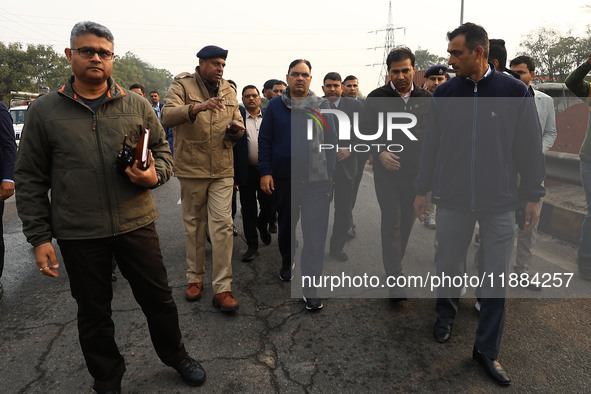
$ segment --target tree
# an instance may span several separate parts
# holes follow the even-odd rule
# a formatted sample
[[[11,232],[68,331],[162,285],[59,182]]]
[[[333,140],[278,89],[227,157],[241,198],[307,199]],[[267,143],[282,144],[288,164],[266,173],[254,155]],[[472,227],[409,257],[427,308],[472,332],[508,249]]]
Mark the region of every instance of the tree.
[[[526,54],[534,58],[536,62],[536,73],[539,75],[548,76],[549,81],[563,82],[571,71],[588,56],[589,46],[591,43],[591,25],[586,27],[586,37],[574,37],[571,30],[563,34],[555,29],[544,27],[529,33],[521,44],[521,47]]]
[[[127,52],[123,57],[115,60],[112,76],[121,87],[128,88],[131,84],[140,83],[146,88],[146,95],[150,91],[155,90],[159,92],[161,96],[167,91],[174,76],[168,70],[162,69],[157,69],[148,63],[142,60],[131,52]]]
[[[63,55],[58,55],[54,50],[52,46],[38,45],[28,45],[25,51],[21,43],[11,43],[6,45],[0,41],[0,100],[9,101],[10,97],[10,91],[26,91],[36,93],[47,92],[48,90],[57,88],[65,79],[69,73],[69,68],[68,63]]]
[[[415,66],[417,70],[425,70],[431,66],[438,64],[447,64],[447,58],[438,56],[439,55],[431,54],[428,50],[419,48],[415,52]]]

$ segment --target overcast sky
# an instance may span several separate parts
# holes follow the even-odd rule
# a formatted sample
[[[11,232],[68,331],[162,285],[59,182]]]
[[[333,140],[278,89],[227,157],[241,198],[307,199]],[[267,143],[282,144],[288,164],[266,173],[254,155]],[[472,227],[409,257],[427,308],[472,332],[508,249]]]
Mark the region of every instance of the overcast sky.
[[[285,79],[288,63],[297,58],[306,58],[312,62],[312,89],[321,95],[322,78],[327,72],[336,71],[344,77],[352,73],[359,78],[362,92],[366,94],[378,86],[379,67],[370,65],[383,62],[384,29],[388,21],[388,0],[338,1],[282,1],[278,0],[244,1],[161,1],[145,0],[141,2],[103,0],[95,2],[56,0],[4,0],[0,6],[0,41],[52,45],[60,54],[68,44],[70,30],[75,23],[82,20],[91,20],[106,25],[115,35],[115,54],[124,55],[129,50],[155,67],[167,69],[174,75],[186,71],[192,72],[197,63],[196,52],[205,45],[214,44],[229,50],[224,78],[235,80],[240,88],[252,83],[261,88],[265,80],[272,78]],[[571,29],[578,35],[582,35],[587,24],[591,24],[591,12],[585,7],[591,4],[591,0],[533,1],[499,1],[465,0],[464,20],[480,24],[488,31],[490,38],[506,39],[509,59],[521,53],[519,45],[525,35],[543,26],[565,31]],[[393,26],[404,28],[395,30],[395,43],[409,46],[413,50],[422,48],[440,56],[446,56],[446,33],[459,25],[461,0],[433,1],[400,1],[392,0]]]

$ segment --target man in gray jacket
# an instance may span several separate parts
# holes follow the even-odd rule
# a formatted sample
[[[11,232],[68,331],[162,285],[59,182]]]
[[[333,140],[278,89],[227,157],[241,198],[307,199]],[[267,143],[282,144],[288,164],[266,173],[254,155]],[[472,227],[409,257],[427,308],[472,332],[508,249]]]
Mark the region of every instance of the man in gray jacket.
[[[148,101],[142,97],[123,89],[110,78],[114,56],[113,36],[107,28],[94,22],[80,22],[72,29],[69,47],[64,50],[74,75],[57,91],[53,91],[35,101],[28,110],[15,168],[16,204],[27,240],[34,246],[36,262],[41,274],[57,278],[59,265],[51,238],[57,238],[70,281],[71,294],[77,302],[79,339],[87,367],[94,379],[93,389],[100,393],[120,393],[125,364],[114,340],[114,326],[111,316],[111,262],[114,257],[124,277],[129,281],[135,297],[147,319],[151,338],[157,353],[163,363],[176,369],[188,385],[201,385],[205,380],[205,373],[199,364],[188,355],[181,340],[177,311],[168,282],[154,222],[158,215],[150,190],[167,181],[171,174],[171,156],[163,129]],[[118,168],[117,155],[126,137],[132,148],[137,145],[144,129],[149,129],[150,164],[146,170],[138,169],[138,162]]]

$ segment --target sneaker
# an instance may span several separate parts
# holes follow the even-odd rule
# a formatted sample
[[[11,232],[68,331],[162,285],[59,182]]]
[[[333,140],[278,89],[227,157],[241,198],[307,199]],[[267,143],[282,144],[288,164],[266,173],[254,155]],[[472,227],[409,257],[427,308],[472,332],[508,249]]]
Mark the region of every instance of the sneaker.
[[[424,220],[424,226],[428,228],[429,229],[435,229],[436,227],[436,221],[434,216],[432,215],[427,215]]]
[[[322,300],[319,298],[307,298],[303,295],[303,299],[306,304],[306,309],[310,311],[317,311],[323,308]]]
[[[192,386],[198,386],[202,385],[205,381],[206,377],[206,373],[198,362],[190,357],[191,356],[186,355],[184,359],[180,361],[177,365],[172,367],[179,373],[185,383]]]
[[[282,267],[280,271],[280,279],[283,281],[290,281],[294,278],[292,272],[295,267],[295,262],[282,262]]]
[[[478,301],[476,302],[474,307],[477,312],[480,313],[481,305],[482,304]]]

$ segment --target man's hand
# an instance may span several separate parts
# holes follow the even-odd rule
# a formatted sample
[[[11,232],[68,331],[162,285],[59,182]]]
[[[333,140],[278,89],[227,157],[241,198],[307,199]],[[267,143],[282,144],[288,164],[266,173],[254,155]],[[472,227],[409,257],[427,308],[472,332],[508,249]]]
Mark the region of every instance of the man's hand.
[[[242,124],[235,120],[232,120],[227,126],[227,128],[228,134],[233,135],[237,134],[237,133],[245,130],[245,128]]]
[[[527,232],[532,230],[536,226],[538,222],[540,213],[539,210],[539,202],[533,202],[527,201],[525,208],[525,224],[523,230]]]
[[[51,277],[59,277],[59,274],[57,270],[59,266],[54,246],[51,242],[47,242],[34,247],[36,263],[39,269],[42,274]]]
[[[417,195],[415,196],[414,205],[415,213],[421,223],[424,222],[425,214],[426,202],[426,196]]]
[[[386,169],[391,171],[395,171],[399,170],[401,166],[399,161],[399,157],[390,152],[382,152],[379,157],[379,159],[382,164]]]
[[[339,149],[337,152],[336,159],[337,157],[337,161],[341,161],[346,159],[350,157],[351,155],[351,151],[347,149]]]
[[[4,181],[2,181],[0,187],[0,201],[3,201],[7,199],[13,195],[15,187],[14,186],[14,182]]]
[[[261,177],[260,182],[260,186],[263,191],[264,192],[269,195],[274,191],[274,184],[273,177],[270,175],[265,175]]]
[[[150,166],[145,170],[138,168],[139,161],[136,160],[132,166],[125,169],[125,172],[128,176],[131,182],[140,186],[147,188],[153,187],[157,184],[158,180],[155,168],[154,159],[150,150]]]
[[[225,99],[224,97],[213,97],[202,103],[194,104],[191,111],[194,116],[200,112],[209,110],[214,112],[216,114],[221,111],[225,110],[225,105],[223,104]]]

